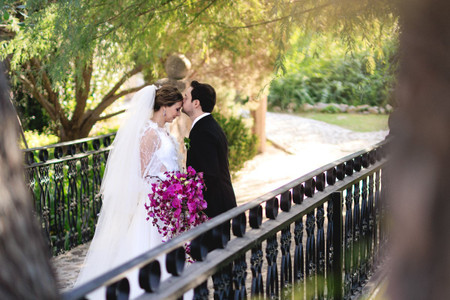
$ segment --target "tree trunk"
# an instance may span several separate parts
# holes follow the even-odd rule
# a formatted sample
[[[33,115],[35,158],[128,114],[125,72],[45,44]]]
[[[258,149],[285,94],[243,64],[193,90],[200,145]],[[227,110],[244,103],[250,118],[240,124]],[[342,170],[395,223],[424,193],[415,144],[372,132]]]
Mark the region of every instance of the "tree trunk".
[[[450,197],[449,189],[450,179],[450,14],[450,2],[446,0],[399,0],[399,10],[401,18],[400,69],[398,80],[397,96],[399,107],[394,124],[396,129],[394,133],[392,172],[389,182],[390,200],[393,224],[390,224],[393,262],[389,291],[392,299],[448,299],[450,292]]]
[[[23,165],[22,156],[17,144],[18,138],[17,121],[14,116],[9,99],[8,89],[4,75],[3,66],[0,65],[0,246],[0,299],[59,299],[55,277],[50,265],[48,248],[47,248],[33,212],[32,202],[24,181]]]

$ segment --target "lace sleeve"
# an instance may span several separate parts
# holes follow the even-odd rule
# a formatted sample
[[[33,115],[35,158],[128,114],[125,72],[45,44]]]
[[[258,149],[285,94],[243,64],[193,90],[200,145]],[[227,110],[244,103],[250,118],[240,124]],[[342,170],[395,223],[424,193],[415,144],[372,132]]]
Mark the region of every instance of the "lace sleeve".
[[[156,130],[152,128],[148,128],[143,134],[140,141],[140,158],[141,174],[142,178],[147,179],[152,176],[157,176],[159,172],[164,172],[164,166],[160,163],[155,154],[157,150],[161,147],[161,140]]]

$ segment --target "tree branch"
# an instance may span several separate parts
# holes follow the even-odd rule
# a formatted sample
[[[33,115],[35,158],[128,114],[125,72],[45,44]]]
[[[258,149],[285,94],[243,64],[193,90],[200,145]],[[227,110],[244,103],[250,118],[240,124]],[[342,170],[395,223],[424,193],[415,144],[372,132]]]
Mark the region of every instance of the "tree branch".
[[[83,85],[78,78],[75,82],[76,90],[76,94],[75,98],[76,100],[76,104],[72,119],[73,122],[76,122],[75,126],[79,126],[81,122],[82,116],[85,110],[88,96],[90,89],[90,83],[92,76],[92,72],[93,70],[92,59],[88,64],[83,67],[82,78]]]
[[[324,4],[313,8],[308,9],[295,13],[284,16],[274,19],[259,22],[245,25],[243,26],[229,26],[223,23],[213,23],[218,25],[221,27],[231,29],[243,29],[255,27],[268,24],[282,21],[289,18],[301,15],[312,12],[316,10],[320,10],[327,7],[331,5],[333,5],[333,1]]]
[[[216,1],[217,0],[212,0],[212,1],[199,12],[198,12],[190,22],[188,22],[186,26],[190,26],[199,16],[213,5]]]
[[[91,128],[95,123],[103,111],[112,104],[118,99],[126,95],[137,91],[146,85],[138,87],[128,89],[116,94],[117,90],[122,86],[124,82],[132,76],[138,73],[143,70],[143,65],[139,65],[124,75],[114,86],[103,98],[101,102],[92,110],[87,110],[83,115],[79,123],[81,129],[87,127]]]
[[[80,128],[84,130],[87,128],[91,128],[99,118],[100,114],[108,107],[112,104],[118,99],[126,95],[137,91],[145,87],[145,83],[143,86],[128,89],[121,92],[112,96],[107,99],[104,98],[102,102],[95,108],[97,109],[87,111],[84,115],[83,118]]]
[[[65,128],[69,128],[69,121],[65,115],[61,106],[57,95],[53,90],[51,84],[51,82],[45,70],[41,67],[40,62],[35,58],[33,58],[30,60],[33,66],[42,73],[43,85],[44,89],[45,89],[50,100],[53,105],[55,114],[57,118]]]
[[[137,66],[133,69],[124,75],[115,85],[103,98],[102,102],[96,107],[98,107],[102,105],[102,103],[108,101],[109,98],[112,97],[123,84],[124,82],[134,75],[142,71],[143,67],[143,65],[138,65],[140,66]],[[94,109],[95,110],[98,108]]]
[[[18,76],[19,80],[23,83],[25,87],[44,108],[47,111],[49,115],[54,121],[58,121],[58,119],[53,106],[52,105],[52,104],[43,97],[38,90],[33,77],[31,76],[32,77],[32,81],[31,81],[23,75],[19,75],[21,76]]]
[[[107,23],[111,23],[122,15],[128,14],[129,16],[134,18],[142,16],[158,10],[172,2],[174,0],[169,0],[163,3],[158,7],[154,7],[150,9],[144,10],[139,9],[146,2],[142,2],[138,5],[128,6],[119,13],[120,14],[115,15],[104,21],[97,23],[97,27],[103,24]],[[123,23],[120,22],[119,24],[108,30],[104,33],[95,37],[97,39],[103,38],[112,32],[123,26]],[[172,9],[169,9],[164,11],[160,11],[160,14],[168,13],[169,12],[178,10],[187,1],[185,0],[183,2]],[[136,8],[132,7],[136,6]]]
[[[100,121],[103,120],[108,119],[117,115],[124,113],[126,110],[127,109],[122,109],[124,110],[121,110],[117,112],[110,114],[107,115],[102,117],[98,117],[96,120],[96,121]]]
[[[95,109],[90,111],[91,112],[90,114],[91,116],[95,116],[96,118],[108,107],[112,104],[118,99],[122,97],[131,93],[133,93],[143,88],[146,85],[141,85],[143,86],[131,88],[126,90],[124,90],[117,94],[111,95],[108,97],[104,97],[102,101]]]
[[[8,40],[14,38],[16,35],[16,33],[9,30],[7,28],[5,25],[0,25],[0,38],[3,40]]]

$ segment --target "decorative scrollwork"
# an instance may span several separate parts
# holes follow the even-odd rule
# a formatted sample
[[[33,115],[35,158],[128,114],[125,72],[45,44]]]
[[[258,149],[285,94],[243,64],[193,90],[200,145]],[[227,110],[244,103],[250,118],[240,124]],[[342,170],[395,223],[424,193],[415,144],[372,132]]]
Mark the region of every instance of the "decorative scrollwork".
[[[345,234],[344,247],[344,273],[345,271],[344,280],[344,297],[351,296],[352,278],[352,271],[351,267],[352,263],[352,249],[353,245],[352,224],[352,186],[346,190],[345,203],[346,208],[345,219],[345,225],[344,230]]]
[[[377,254],[379,248],[378,242],[377,244],[378,238],[382,239],[379,237],[377,233],[379,229],[379,225],[381,221],[380,196],[380,171],[375,172],[375,188],[374,209],[374,223],[376,224],[374,230],[374,239],[373,237],[374,245],[374,250]],[[381,235],[381,231],[380,230],[380,235]]]
[[[94,231],[92,225],[96,223],[101,204],[101,195],[99,194],[103,171],[110,148],[111,137],[115,134],[110,134],[105,136],[86,139],[38,148],[24,149],[25,163],[25,179],[34,201],[36,215],[39,219],[50,248],[55,255],[91,239]],[[104,147],[100,147],[103,140]],[[77,237],[81,232],[81,238]],[[37,163],[35,158],[39,159]]]
[[[103,159],[102,155],[99,153],[93,155],[93,164],[92,168],[93,178],[93,184],[92,188],[93,198],[93,203],[91,219],[93,217],[95,222],[97,220],[97,216],[100,211],[102,205],[102,201],[100,192],[101,182],[102,181],[101,170]]]
[[[81,164],[80,173],[81,180],[80,189],[80,210],[81,222],[80,226],[81,230],[81,238],[83,243],[89,241],[91,234],[89,225],[90,217],[90,200],[89,195],[90,197],[89,173],[90,169],[89,162],[89,157],[84,157],[80,159]]]
[[[369,272],[367,264],[367,259],[368,255],[367,254],[368,244],[370,240],[368,236],[368,219],[367,196],[367,178],[362,179],[362,188],[361,211],[361,236],[360,259],[360,278],[361,282],[366,282],[368,277],[368,272]]]
[[[368,232],[369,238],[368,247],[367,251],[369,256],[372,257],[373,255],[373,245],[372,240],[375,240],[376,236],[376,231],[374,230],[375,226],[375,220],[374,199],[374,177],[372,173],[369,177],[368,198]],[[368,260],[368,267],[370,267],[371,269],[372,264],[372,260]]]
[[[27,167],[25,170],[26,184],[33,198],[35,198],[35,189],[36,185],[35,174],[35,167]]]
[[[251,259],[250,259],[252,275],[251,296],[254,297],[258,296],[262,296],[263,292],[262,266],[263,262],[263,253],[261,247],[261,245],[258,246],[252,249],[251,253]]]
[[[245,285],[247,274],[247,264],[245,259],[245,255],[239,259],[235,260],[233,268],[233,282],[234,286],[233,293],[234,291],[233,299],[244,299],[246,295],[246,289]]]
[[[352,265],[352,294],[354,294],[361,289],[360,282],[360,275],[359,271],[360,261],[360,248],[361,244],[360,237],[360,187],[359,182],[354,183],[353,196],[353,242]]]
[[[278,270],[276,261],[278,253],[278,244],[276,235],[271,237],[267,240],[266,251],[266,258],[268,265],[267,269],[266,288],[266,296],[271,298],[278,297],[279,293]]]
[[[50,189],[49,166],[47,165],[39,168],[38,177],[38,182],[40,194],[39,195],[39,201],[35,204],[37,204],[36,210],[41,217],[42,228],[45,230],[46,235],[48,238],[48,243],[51,247],[52,243],[50,236],[50,217],[51,219],[50,210]]]
[[[55,184],[53,205],[54,213],[54,223],[53,227],[56,238],[54,245],[56,249],[54,249],[56,255],[57,254],[63,251],[64,247],[65,237],[65,223],[66,219],[65,210],[64,180],[64,163],[58,163],[54,165],[54,186]]]
[[[214,295],[214,299],[229,299],[232,287],[231,280],[231,273],[230,275],[231,270],[230,266],[227,266],[217,274],[213,275]]]
[[[380,209],[380,214],[381,216],[385,216],[388,208],[389,203],[385,201],[387,193],[389,189],[389,181],[386,179],[390,176],[386,174],[388,172],[388,168],[382,168],[382,169],[377,172],[379,172],[383,174],[383,176],[380,176],[381,184],[379,205]],[[387,228],[383,222],[379,221],[380,231],[380,238],[379,242],[381,247],[383,247],[387,244],[388,240],[388,233]],[[380,150],[379,152],[380,156],[378,159],[381,159],[382,151]],[[380,251],[378,254],[382,254]]]
[[[68,195],[68,209],[67,214],[68,212],[69,228],[69,238],[70,246],[73,247],[78,244],[78,233],[77,229],[78,209],[78,202],[77,177],[77,168],[76,166],[77,160],[71,160],[67,163],[69,167],[67,176],[68,176],[69,183],[67,197]]]
[[[200,285],[194,289],[194,293],[193,300],[208,300],[209,298],[209,291],[207,285],[207,280]]]
[[[323,299],[325,291],[324,280],[320,280],[325,277],[325,259],[326,261],[325,252],[325,248],[324,217],[325,213],[324,212],[324,206],[322,205],[317,208],[316,216],[317,232],[317,274],[318,278],[320,278],[317,282],[317,291],[319,299]]]
[[[290,226],[286,227],[288,228],[283,229],[281,235],[280,246],[282,254],[281,263],[281,276],[280,280],[282,287],[283,291],[283,295],[287,297],[288,295],[292,293],[292,261],[290,252],[291,242],[291,238],[292,236],[290,230]]]
[[[333,208],[333,201],[327,201],[327,218],[328,222],[327,233],[327,239],[326,256],[327,272],[328,276],[327,285],[328,298],[331,299],[331,294],[333,296],[335,287],[334,282],[330,277],[331,274],[333,274],[334,260],[334,250],[333,246],[334,238],[334,234],[333,217],[334,213]]]
[[[308,289],[315,287],[314,280],[315,276],[317,267],[316,256],[316,247],[314,231],[315,231],[315,220],[314,211],[307,214],[306,227],[307,236],[306,253],[306,273],[308,285]]]
[[[303,283],[305,278],[304,267],[303,239],[303,231],[304,227],[302,218],[300,220],[295,222],[294,233],[295,248],[294,253],[294,282],[297,283]]]

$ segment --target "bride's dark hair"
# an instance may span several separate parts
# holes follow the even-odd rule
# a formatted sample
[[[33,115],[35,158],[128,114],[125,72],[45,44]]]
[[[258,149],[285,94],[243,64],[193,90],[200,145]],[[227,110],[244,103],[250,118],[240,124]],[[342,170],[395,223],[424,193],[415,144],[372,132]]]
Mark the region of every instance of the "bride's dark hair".
[[[181,93],[175,86],[167,85],[163,85],[163,86],[156,90],[154,109],[155,112],[159,110],[161,107],[166,106],[171,106],[178,102],[182,101],[183,97]]]

